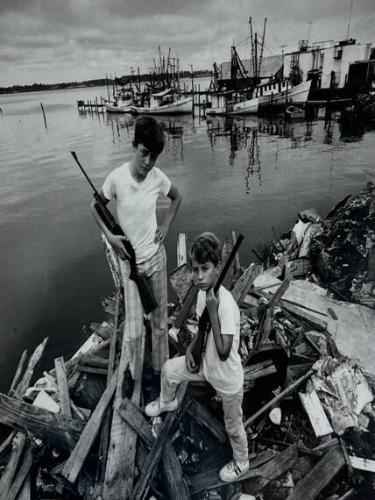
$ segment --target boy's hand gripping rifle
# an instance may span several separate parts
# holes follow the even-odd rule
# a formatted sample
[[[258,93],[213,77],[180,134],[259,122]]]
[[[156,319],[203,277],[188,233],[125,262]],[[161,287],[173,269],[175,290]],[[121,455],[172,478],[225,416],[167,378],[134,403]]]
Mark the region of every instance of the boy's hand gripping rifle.
[[[197,337],[193,340],[194,344],[192,350],[192,355],[194,359],[195,369],[199,369],[201,361],[202,354],[205,347],[206,339],[207,336],[211,327],[210,319],[207,307],[206,306],[199,319]],[[223,267],[216,283],[214,287],[214,293],[217,293],[225,277],[227,272],[233,261],[235,257],[239,247],[245,237],[241,234],[240,234],[229,255]]]
[[[157,307],[157,303],[150,287],[144,275],[138,273],[137,269],[135,251],[129,240],[123,240],[123,243],[125,250],[129,256],[130,270],[129,278],[135,282],[137,286],[144,311],[147,314]],[[75,152],[71,151],[72,156],[92,188],[94,192],[95,208],[99,216],[105,225],[112,234],[116,235],[125,236],[120,226],[116,221],[109,209],[103,203],[98,192],[79,161]]]

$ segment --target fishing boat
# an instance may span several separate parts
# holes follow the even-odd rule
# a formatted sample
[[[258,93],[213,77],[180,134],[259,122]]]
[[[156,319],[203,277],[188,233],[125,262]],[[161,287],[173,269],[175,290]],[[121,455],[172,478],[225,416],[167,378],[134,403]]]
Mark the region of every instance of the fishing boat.
[[[294,104],[305,105],[307,101],[311,85],[311,80],[292,87],[287,79],[282,81],[269,82],[257,85],[254,90],[252,98],[233,104],[232,110],[228,111],[228,114],[254,114],[258,113],[260,107],[276,106],[285,105],[292,103]]]
[[[218,92],[208,94],[208,101],[205,108],[206,115],[223,115],[227,114],[228,110],[232,109],[232,105],[231,105],[230,101],[232,94],[231,90],[228,92]]]
[[[112,97],[110,97],[110,89],[107,83],[107,88],[108,98],[104,102],[106,111],[109,113],[127,113],[131,111],[130,107],[134,102],[134,92],[132,84],[129,80],[124,80],[125,77],[121,78],[116,78],[116,76],[112,85]]]
[[[296,104],[305,105],[308,99],[309,94],[312,81],[310,80],[294,86],[291,85],[289,80],[285,79],[280,82],[271,82],[257,86],[255,90],[255,96],[260,98],[259,105],[264,106],[272,106],[290,104]]]
[[[126,97],[127,96],[122,96],[116,98],[111,101],[105,101],[105,107],[107,112],[110,113],[128,113],[132,111],[132,106],[134,102],[132,96]]]
[[[131,112],[137,114],[173,114],[192,113],[192,96],[182,97],[180,93],[174,88],[169,88],[150,95],[149,105],[145,106],[141,106],[131,105]]]
[[[256,114],[258,113],[260,97],[254,97],[252,98],[241,102],[235,103],[233,104],[230,110],[228,110],[228,114]]]

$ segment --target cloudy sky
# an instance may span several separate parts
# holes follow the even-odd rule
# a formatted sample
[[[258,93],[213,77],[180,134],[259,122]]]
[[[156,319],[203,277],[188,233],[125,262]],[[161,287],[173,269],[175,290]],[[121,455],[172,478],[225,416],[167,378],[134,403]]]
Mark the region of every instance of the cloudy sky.
[[[30,84],[35,82],[50,83],[101,78],[108,74],[127,75],[132,67],[139,67],[141,72],[147,72],[153,65],[153,58],[158,59],[158,45],[166,56],[170,46],[174,57],[179,57],[181,69],[189,69],[191,63],[195,69],[211,69],[213,61],[222,62],[230,59],[230,45],[236,44],[241,57],[249,57],[249,29],[248,18],[252,16],[256,32],[262,33],[264,16],[268,18],[264,55],[280,54],[282,45],[286,51],[295,49],[299,40],[309,37],[312,41],[346,38],[352,2],[352,14],[349,35],[361,42],[375,42],[375,0],[0,0],[0,86],[8,86],[16,84]]]

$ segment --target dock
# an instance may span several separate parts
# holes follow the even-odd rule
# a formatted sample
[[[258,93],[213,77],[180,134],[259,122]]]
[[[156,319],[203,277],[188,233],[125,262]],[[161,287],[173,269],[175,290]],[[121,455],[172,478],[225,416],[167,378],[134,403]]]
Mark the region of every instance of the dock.
[[[94,101],[89,100],[87,101],[81,100],[77,100],[77,108],[80,114],[81,113],[104,113],[105,111],[105,101],[103,97],[100,97],[100,102],[97,97],[96,97]]]

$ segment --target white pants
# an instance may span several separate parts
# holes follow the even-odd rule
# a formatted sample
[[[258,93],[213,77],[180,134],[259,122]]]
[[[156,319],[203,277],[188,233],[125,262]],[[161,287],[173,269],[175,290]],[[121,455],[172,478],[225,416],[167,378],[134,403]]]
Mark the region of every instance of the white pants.
[[[242,403],[243,395],[243,388],[239,392],[232,394],[223,393],[216,389],[216,391],[222,399],[224,419],[225,425],[233,451],[233,458],[238,462],[246,462],[248,459],[248,453],[247,438],[243,423]],[[206,381],[201,369],[198,373],[192,373],[188,371],[185,361],[185,356],[181,356],[166,361],[162,368],[161,379],[161,391],[160,398],[162,402],[168,402],[174,399],[177,387],[182,381]]]

